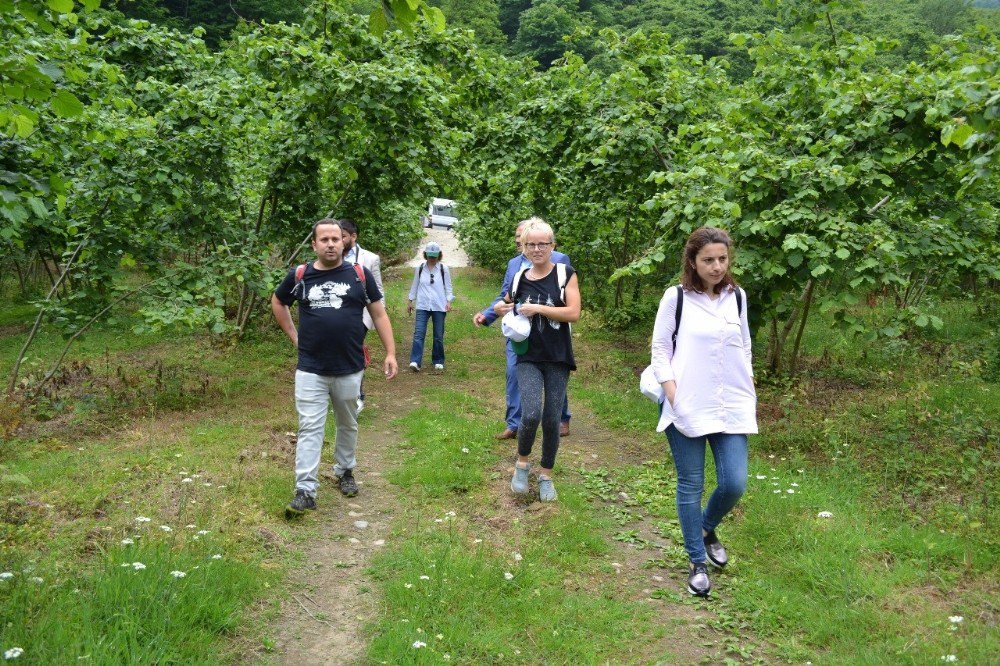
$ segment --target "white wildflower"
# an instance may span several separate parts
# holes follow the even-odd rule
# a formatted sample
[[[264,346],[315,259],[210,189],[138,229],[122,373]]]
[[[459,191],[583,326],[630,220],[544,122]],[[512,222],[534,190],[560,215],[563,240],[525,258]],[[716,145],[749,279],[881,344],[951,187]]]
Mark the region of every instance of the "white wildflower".
[[[4,572],[0,573],[0,580],[8,580],[12,578],[13,578],[14,574],[13,573],[8,571],[9,572]]]
[[[781,492],[780,489],[776,489],[772,491],[775,494],[779,494]]]
[[[211,559],[217,560],[222,559],[222,555],[220,554],[215,554],[213,555],[212,555]]]
[[[210,533],[208,530],[199,530],[197,533],[197,534],[202,536],[207,535]]]
[[[799,484],[794,482],[790,484],[790,485],[794,487],[799,487]]]
[[[452,656],[448,653],[444,653],[441,658],[445,661],[450,661],[451,657]]]
[[[193,524],[189,524],[185,526],[187,530],[188,529],[195,529],[196,527],[197,526]]]
[[[451,517],[456,517],[456,515],[457,515],[455,511],[450,511],[446,513],[446,516]]]
[[[30,578],[30,581],[36,584],[42,584],[44,583],[44,579],[40,577],[36,576]]]
[[[411,583],[405,583],[404,587],[407,589],[411,589],[413,586],[413,584]]]
[[[206,482],[202,484],[204,485],[202,486],[207,487],[211,487],[213,484],[209,482]]]
[[[795,490],[790,488],[785,491],[789,494],[794,494],[795,492]]]
[[[121,544],[124,545],[130,545],[134,544],[134,540],[130,538],[125,538],[121,540]]]
[[[421,648],[426,647],[426,643],[418,640],[419,641],[415,641],[412,645],[413,648],[417,649]]]
[[[469,448],[465,447],[464,446],[461,450],[461,451],[463,454],[467,454],[470,452]]]
[[[176,455],[175,453],[175,458],[179,458],[183,456],[182,455],[181,453],[177,453]]]
[[[170,575],[176,578],[182,578],[186,576],[186,573],[182,571],[176,570],[170,572]]]
[[[513,555],[513,559],[518,562],[523,560],[523,556],[518,552],[514,552]]]
[[[962,623],[964,619],[963,616],[949,616],[949,622],[956,624]]]
[[[134,568],[133,569],[137,571],[146,569],[146,565],[141,562],[134,562],[130,565]]]
[[[4,660],[11,660],[16,659],[23,655],[24,651],[21,647],[12,647],[4,652]]]
[[[758,475],[760,474],[756,475],[756,479],[760,480],[764,480],[768,478],[767,477],[766,475]]]
[[[137,522],[142,523],[146,523],[151,522],[151,518],[143,516],[139,516],[134,520]]]
[[[505,572],[504,574],[504,578],[509,581],[513,579],[515,575],[510,572]]]
[[[941,661],[952,663],[957,662],[957,658],[956,655],[951,654],[949,655],[945,655],[941,656]]]
[[[165,532],[172,532],[172,528],[170,526],[166,525],[162,525],[161,524],[160,529]]]
[[[818,518],[832,518],[833,516],[832,512],[828,511],[820,511],[817,515]]]
[[[418,578],[420,578],[420,580],[430,580],[430,577],[427,575],[422,575]]]
[[[435,638],[438,640],[442,640],[444,639],[444,635],[440,633],[438,634],[436,634]]]
[[[186,477],[182,479],[182,483],[193,483],[193,479],[190,477]]]
[[[444,522],[443,519],[437,518],[439,519],[435,519],[434,523],[442,523]]]

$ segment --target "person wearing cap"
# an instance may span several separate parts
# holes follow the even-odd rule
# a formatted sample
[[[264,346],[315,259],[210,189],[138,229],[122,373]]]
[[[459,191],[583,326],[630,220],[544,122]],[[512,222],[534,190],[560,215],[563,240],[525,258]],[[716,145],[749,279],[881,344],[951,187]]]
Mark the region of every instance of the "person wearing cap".
[[[518,457],[511,483],[512,492],[525,495],[529,490],[530,457],[539,424],[542,428],[542,453],[538,473],[539,499],[544,502],[553,501],[558,497],[551,477],[560,440],[560,418],[570,374],[576,367],[569,324],[580,319],[581,301],[577,275],[571,266],[556,266],[552,259],[555,243],[553,228],[540,219],[532,219],[522,228],[521,239],[526,255],[531,261],[531,267],[519,271],[512,282],[512,290],[493,308],[497,315],[505,317],[502,326],[517,356],[516,365],[521,401],[521,423],[517,434]],[[523,338],[524,328],[523,318],[528,320],[527,337]]]
[[[416,372],[422,368],[423,352],[428,320],[433,322],[433,339],[431,355],[435,370],[444,370],[445,356],[444,348],[445,316],[451,309],[454,296],[450,271],[442,261],[443,255],[439,244],[432,241],[425,246],[423,254],[424,260],[415,270],[408,297],[407,313],[411,315],[416,308],[416,316],[409,368]]]
[[[494,308],[510,290],[515,274],[531,266],[529,258],[522,252],[521,233],[525,225],[541,218],[529,218],[519,222],[515,230],[515,243],[519,253],[508,262],[501,288],[496,298],[483,310],[473,315],[473,323],[478,327],[490,325],[499,318]],[[506,400],[505,429],[494,437],[497,439],[515,439],[520,426],[521,416],[521,400],[517,380],[516,362],[517,356],[508,337],[506,345],[506,381],[505,392]],[[569,433],[570,413],[567,398],[563,405],[560,426],[560,437],[566,437]],[[551,254],[551,260],[557,264],[561,263],[570,266],[571,262],[567,254],[554,250]]]

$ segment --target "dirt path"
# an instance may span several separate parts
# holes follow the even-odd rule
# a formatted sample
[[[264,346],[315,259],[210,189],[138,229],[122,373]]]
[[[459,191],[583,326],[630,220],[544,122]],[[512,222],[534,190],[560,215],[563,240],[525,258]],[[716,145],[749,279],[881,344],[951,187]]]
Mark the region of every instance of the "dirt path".
[[[433,228],[425,228],[423,238],[420,243],[416,254],[405,266],[416,267],[423,261],[422,250],[427,243],[432,241],[436,242],[441,246],[445,264],[452,268],[466,267],[470,265],[470,261],[465,251],[461,248],[453,230]]]
[[[403,373],[390,383],[369,378],[368,405],[360,418],[358,481],[361,486],[359,497],[349,500],[338,494],[328,463],[318,496],[319,508],[303,528],[316,530],[303,549],[302,560],[289,581],[290,598],[283,604],[278,625],[272,634],[279,639],[273,658],[280,664],[363,664],[366,650],[365,626],[381,613],[376,584],[365,575],[370,558],[381,548],[392,547],[392,518],[403,513],[404,494],[384,478],[399,460],[398,444],[404,437],[392,424],[422,403],[421,391],[429,380],[485,398],[496,397],[491,413],[499,429],[502,425],[502,343],[492,331],[480,331],[460,341],[467,351],[470,369],[460,380],[451,375]],[[706,627],[716,616],[713,608],[651,597],[657,588],[673,594],[684,589],[685,575],[681,569],[644,568],[648,559],[662,557],[658,547],[663,541],[651,525],[640,522],[627,525],[640,536],[632,544],[613,540],[609,574],[628,598],[651,607],[661,618],[665,630],[647,645],[630,645],[634,652],[621,660],[626,663],[692,663],[717,658],[727,637]],[[567,481],[580,482],[582,472],[602,467],[608,469],[641,463],[651,453],[622,433],[605,428],[589,410],[584,401],[571,398],[573,429],[560,448],[562,474]],[[494,450],[502,457],[493,470],[496,480],[487,483],[492,507],[482,515],[469,518],[492,530],[503,530],[516,520],[529,521],[542,520],[555,508],[515,500],[507,485],[514,458],[510,442],[496,442]],[[581,369],[600,364],[601,351],[581,343],[576,351]],[[471,311],[473,304],[463,304],[462,312]]]

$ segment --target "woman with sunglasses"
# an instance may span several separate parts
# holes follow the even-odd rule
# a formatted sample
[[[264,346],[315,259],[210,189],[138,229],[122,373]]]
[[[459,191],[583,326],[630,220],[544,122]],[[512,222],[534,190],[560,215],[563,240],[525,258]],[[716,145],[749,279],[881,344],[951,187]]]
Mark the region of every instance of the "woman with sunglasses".
[[[450,270],[442,262],[443,256],[439,243],[429,242],[425,247],[423,254],[425,260],[415,270],[408,297],[407,313],[412,314],[416,302],[416,318],[409,366],[412,371],[417,372],[421,369],[428,319],[433,322],[433,339],[431,355],[435,370],[443,371],[445,362],[444,343],[445,316],[451,309],[451,304],[454,299]]]
[[[685,548],[690,560],[688,591],[696,596],[708,596],[711,589],[707,564],[722,569],[730,559],[714,531],[745,491],[748,468],[748,434],[757,433],[756,398],[751,365],[751,344],[745,296],[731,274],[732,242],[725,230],[704,226],[690,234],[682,255],[681,285],[668,287],[661,300],[654,326],[651,350],[653,371],[664,392],[665,399],[657,431],[665,430],[677,473],[676,505]],[[703,509],[706,441],[710,446],[715,464],[717,485]]]
[[[569,324],[580,319],[581,301],[577,276],[572,268],[552,261],[555,239],[552,227],[539,218],[532,218],[522,227],[521,236],[524,254],[532,264],[513,279],[512,292],[494,306],[494,310],[500,317],[511,311],[526,316],[530,321],[530,333],[527,339],[514,345],[514,351],[518,354],[516,367],[521,399],[521,424],[517,432],[518,458],[510,487],[517,494],[527,494],[529,489],[530,456],[540,423],[542,428],[542,452],[538,476],[539,499],[545,503],[558,498],[551,477],[560,440],[560,423],[570,372],[576,369]]]

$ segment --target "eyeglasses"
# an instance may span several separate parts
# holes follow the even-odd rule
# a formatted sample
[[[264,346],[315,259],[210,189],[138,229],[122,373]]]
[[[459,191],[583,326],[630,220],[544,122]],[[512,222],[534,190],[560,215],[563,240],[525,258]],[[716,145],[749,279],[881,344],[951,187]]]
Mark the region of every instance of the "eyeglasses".
[[[529,242],[524,244],[523,246],[529,250],[543,250],[547,249],[554,244],[551,242],[545,242],[533,243]]]
[[[433,285],[435,276],[433,272],[431,272],[430,275],[430,284]]]

